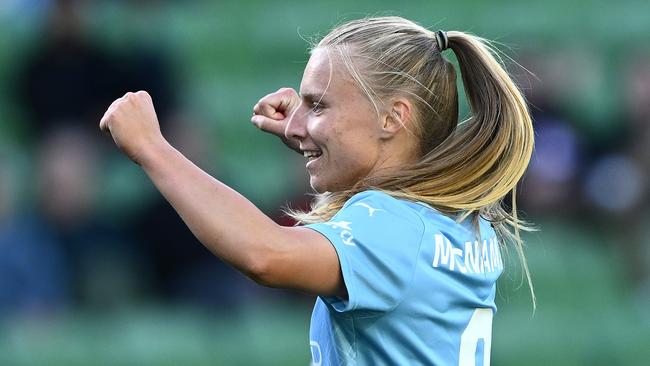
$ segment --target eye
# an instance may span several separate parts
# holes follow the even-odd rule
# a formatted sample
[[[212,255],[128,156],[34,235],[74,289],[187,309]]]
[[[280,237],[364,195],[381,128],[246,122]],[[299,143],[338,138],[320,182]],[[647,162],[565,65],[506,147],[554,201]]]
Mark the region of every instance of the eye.
[[[325,107],[322,102],[317,101],[315,101],[311,103],[311,111],[316,114],[320,114],[323,110]]]

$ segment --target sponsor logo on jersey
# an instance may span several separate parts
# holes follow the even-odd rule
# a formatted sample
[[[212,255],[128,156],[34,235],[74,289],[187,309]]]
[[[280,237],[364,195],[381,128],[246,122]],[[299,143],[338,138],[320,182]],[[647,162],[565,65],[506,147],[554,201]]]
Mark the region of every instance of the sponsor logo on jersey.
[[[341,230],[339,235],[344,245],[355,246],[357,245],[354,242],[354,237],[352,233],[351,222],[343,221],[331,221],[323,224],[331,227],[335,229]]]

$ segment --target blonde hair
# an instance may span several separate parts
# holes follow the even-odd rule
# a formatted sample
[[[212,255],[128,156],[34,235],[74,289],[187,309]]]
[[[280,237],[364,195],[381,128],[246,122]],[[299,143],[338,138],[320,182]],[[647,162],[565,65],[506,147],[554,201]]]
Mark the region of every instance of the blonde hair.
[[[410,99],[414,105],[416,122],[411,132],[418,136],[420,157],[417,162],[398,171],[366,177],[347,190],[318,194],[309,212],[286,211],[300,223],[322,222],[331,219],[350,197],[359,192],[370,189],[381,190],[396,198],[427,203],[438,210],[461,221],[472,215],[477,225],[479,216],[491,221],[502,242],[513,243],[529,285],[535,307],[535,296],[519,230],[530,230],[529,226],[518,218],[516,204],[516,186],[526,169],[533,151],[534,137],[532,123],[524,97],[505,70],[498,54],[488,40],[459,31],[447,31],[448,47],[456,54],[471,114],[470,118],[458,124],[458,98],[455,67],[443,57],[433,32],[411,21],[398,17],[379,17],[355,20],[336,27],[318,43],[315,47],[338,51],[345,66],[375,107],[392,96],[400,95]],[[501,202],[508,194],[512,194],[512,207],[507,211]]]

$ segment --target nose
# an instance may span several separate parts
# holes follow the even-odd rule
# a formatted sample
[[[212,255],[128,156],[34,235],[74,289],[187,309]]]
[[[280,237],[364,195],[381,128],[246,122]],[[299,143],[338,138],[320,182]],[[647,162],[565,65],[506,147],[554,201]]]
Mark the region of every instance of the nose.
[[[289,119],[285,128],[284,134],[287,139],[294,140],[302,141],[306,136],[307,131],[306,128],[306,117],[303,111],[303,105],[302,100],[299,106],[293,111]]]

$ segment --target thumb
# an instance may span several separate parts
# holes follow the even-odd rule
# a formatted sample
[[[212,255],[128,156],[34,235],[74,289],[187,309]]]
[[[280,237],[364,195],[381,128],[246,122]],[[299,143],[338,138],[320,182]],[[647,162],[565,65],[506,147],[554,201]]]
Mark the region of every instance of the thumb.
[[[270,133],[280,136],[284,136],[285,125],[284,121],[284,117],[276,119],[267,117],[263,115],[257,114],[251,117],[251,121],[255,126],[264,131]],[[275,113],[280,114],[279,111]]]

